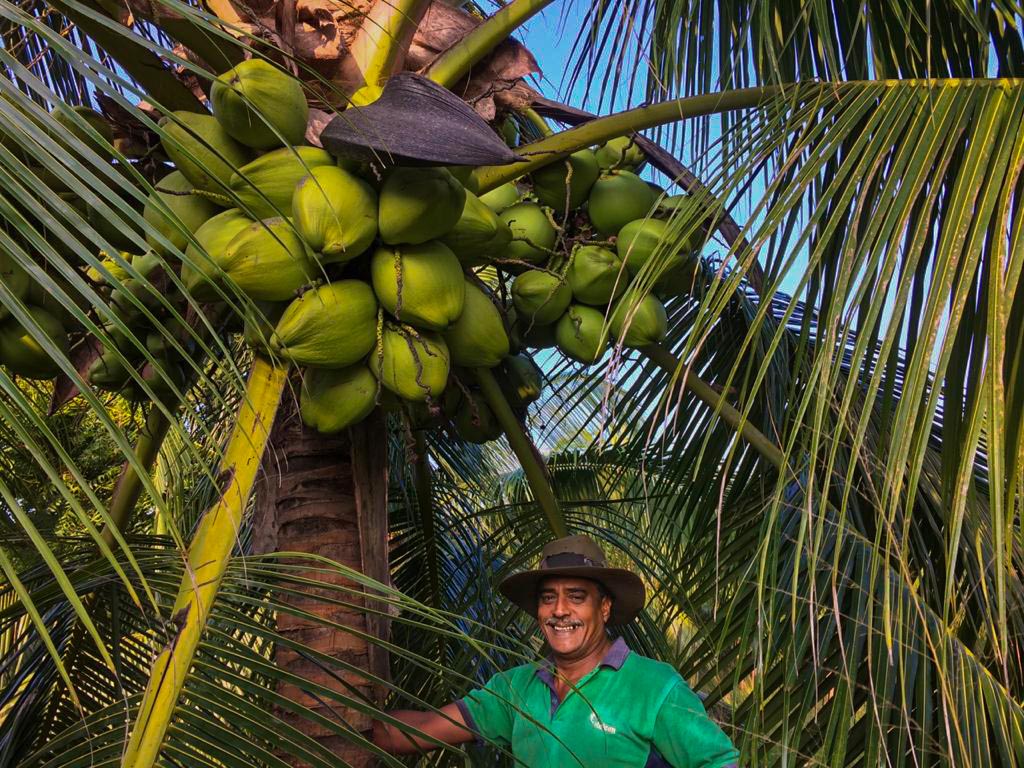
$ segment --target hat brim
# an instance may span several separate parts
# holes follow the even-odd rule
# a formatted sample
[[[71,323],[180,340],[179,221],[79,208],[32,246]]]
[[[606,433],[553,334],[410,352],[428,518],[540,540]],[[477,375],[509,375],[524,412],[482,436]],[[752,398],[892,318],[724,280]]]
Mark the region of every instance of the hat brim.
[[[601,583],[614,598],[608,624],[620,625],[627,623],[637,616],[644,606],[646,597],[643,582],[637,575],[625,569],[590,566],[567,566],[520,572],[507,577],[498,585],[499,591],[513,603],[532,616],[537,616],[537,596],[539,585],[543,580],[556,577],[566,577],[587,579]]]

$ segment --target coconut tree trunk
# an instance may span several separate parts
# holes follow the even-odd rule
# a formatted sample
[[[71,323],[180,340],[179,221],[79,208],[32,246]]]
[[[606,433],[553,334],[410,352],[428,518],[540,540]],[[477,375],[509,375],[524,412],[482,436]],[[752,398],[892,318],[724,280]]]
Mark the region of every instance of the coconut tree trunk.
[[[302,425],[295,400],[286,394],[271,434],[271,441],[264,459],[264,478],[257,491],[254,549],[258,552],[307,552],[334,560],[382,582],[388,583],[387,532],[387,458],[383,419],[376,415],[342,435],[324,436]],[[333,630],[312,619],[280,615],[277,628],[281,634],[384,679],[388,674],[388,655],[377,646],[346,630]],[[318,684],[350,696],[353,690],[376,702],[383,694],[364,678],[329,671],[287,648],[277,650],[275,661],[283,669]],[[382,639],[387,635],[387,622],[370,611],[343,608],[318,600],[317,589],[310,589],[307,594],[289,599],[299,609]],[[355,767],[372,765],[372,758],[336,734],[310,720],[281,711],[280,716]],[[296,685],[283,685],[277,692],[331,720],[342,718],[354,729],[368,734],[371,724],[369,717],[309,695]],[[347,579],[318,572],[310,572],[309,577],[335,584],[352,584]],[[365,606],[365,601],[355,596],[352,603]]]

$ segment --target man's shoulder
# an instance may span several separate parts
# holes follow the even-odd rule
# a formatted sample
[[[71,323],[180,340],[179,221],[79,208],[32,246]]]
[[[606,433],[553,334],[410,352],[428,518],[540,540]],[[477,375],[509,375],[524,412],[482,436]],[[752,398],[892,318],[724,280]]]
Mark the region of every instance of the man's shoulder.
[[[632,651],[627,657],[623,666],[632,675],[642,676],[653,684],[662,684],[675,683],[683,680],[677,669],[670,664],[647,657]]]

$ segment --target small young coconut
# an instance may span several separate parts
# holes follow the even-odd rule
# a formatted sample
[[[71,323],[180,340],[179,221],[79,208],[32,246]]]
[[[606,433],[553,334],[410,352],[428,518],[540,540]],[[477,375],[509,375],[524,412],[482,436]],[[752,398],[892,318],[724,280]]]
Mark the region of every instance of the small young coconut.
[[[183,111],[177,111],[159,120],[159,125],[164,134],[161,139],[163,149],[175,166],[197,190],[223,196],[235,169],[244,166],[250,159],[249,150],[234,140],[212,115]]]
[[[628,171],[612,171],[602,175],[592,187],[588,200],[588,213],[592,224],[599,233],[609,237],[617,233],[626,223],[646,216],[654,205],[656,200],[656,194],[641,178]]]
[[[156,233],[147,232],[145,236],[147,243],[158,253],[165,258],[184,251],[189,242],[188,235],[196,232],[201,225],[218,213],[219,209],[212,201],[192,193],[195,188],[181,172],[173,171],[157,183],[143,210],[143,217],[160,235],[169,240],[175,251],[164,245]]]
[[[376,404],[378,382],[368,367],[361,363],[342,369],[308,369],[303,376],[300,398],[300,413],[303,423],[323,434],[337,433],[360,422],[372,412]]]
[[[629,281],[629,277],[616,253],[600,246],[581,246],[574,251],[567,275],[567,282],[576,301],[593,306],[606,306],[609,302],[623,293]]]
[[[551,208],[559,215],[579,208],[587,199],[589,192],[601,173],[593,151],[587,149],[583,149],[537,170],[531,176],[534,192],[541,203]]]
[[[360,255],[370,246],[378,231],[378,206],[377,193],[365,181],[337,166],[321,166],[314,169],[295,186],[291,207],[297,229],[311,249],[320,264],[346,262]]]
[[[378,214],[381,240],[387,244],[420,244],[440,237],[453,228],[460,219],[466,201],[466,190],[446,168],[428,168],[396,167],[388,173],[380,190]]]
[[[371,258],[371,273],[374,290],[382,306],[398,320],[429,330],[444,330],[462,314],[465,297],[465,281],[461,264],[451,250],[437,240],[417,245],[402,245],[378,248]]]
[[[519,202],[521,196],[519,191],[514,182],[508,182],[490,191],[479,196],[480,201],[490,208],[494,213],[499,214],[507,208]]]
[[[386,321],[379,341],[368,360],[371,370],[383,386],[406,400],[421,402],[439,397],[445,388],[450,370],[450,357],[446,344],[439,334],[419,330]]]
[[[461,263],[468,267],[479,266],[487,263],[490,257],[503,250],[511,239],[511,232],[506,224],[476,196],[467,191],[465,204],[460,219],[450,231],[443,235],[440,239],[459,259]]]
[[[608,344],[608,337],[604,327],[604,315],[599,311],[589,306],[573,304],[558,322],[554,330],[558,347],[567,357],[585,364],[592,364],[601,358]]]
[[[309,111],[300,81],[263,60],[254,58],[240,63],[217,78],[213,83],[210,93],[210,99],[214,115],[228,133],[239,142],[253,148],[264,150],[284,144],[298,145],[304,141]]]
[[[542,208],[534,202],[519,202],[504,210],[499,217],[509,226],[513,238],[505,250],[505,258],[535,264],[539,264],[548,260],[557,239],[557,231]]]
[[[239,199],[238,205],[256,217],[263,218],[282,216],[287,217],[293,216],[292,204],[296,185],[317,167],[335,167],[335,160],[329,153],[319,147],[299,146],[281,148],[264,154],[238,169],[230,178],[229,186]]]
[[[532,324],[546,325],[556,322],[567,309],[573,298],[572,290],[567,283],[557,275],[539,270],[529,270],[517,276],[512,285],[512,301],[522,322],[528,326]]]
[[[667,333],[667,315],[663,304],[654,295],[647,295],[638,302],[631,291],[618,302],[611,316],[610,325],[612,335],[626,347],[639,348],[663,341]]]
[[[501,314],[490,297],[473,282],[465,281],[465,305],[460,317],[443,333],[453,364],[466,368],[495,367],[509,353],[509,341]]]
[[[10,317],[0,324],[0,362],[14,374],[32,379],[51,379],[60,372],[60,368],[47,347],[45,342],[36,337],[39,331],[27,328],[14,318]],[[27,311],[49,344],[53,344],[60,355],[67,356],[69,348],[69,340],[63,324],[52,314],[38,307],[27,307]]]
[[[290,303],[278,322],[270,342],[271,349],[283,358],[301,365],[329,368],[342,368],[352,365],[367,355],[377,341],[377,302],[371,287],[360,280],[342,280],[307,291]]]
[[[595,153],[597,162],[602,170],[620,169],[635,172],[645,163],[646,157],[635,141],[632,136],[622,136],[610,140],[597,149]]]

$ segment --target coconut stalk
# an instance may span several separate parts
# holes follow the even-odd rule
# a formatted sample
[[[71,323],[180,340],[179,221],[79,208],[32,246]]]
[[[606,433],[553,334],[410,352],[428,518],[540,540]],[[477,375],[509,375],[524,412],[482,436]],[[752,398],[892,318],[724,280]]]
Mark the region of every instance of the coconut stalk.
[[[377,100],[382,91],[382,85],[391,75],[402,67],[404,58],[417,27],[430,4],[430,0],[393,0],[374,4],[365,17],[350,49],[351,64],[358,72],[363,83],[351,98],[351,105],[362,106]]]
[[[681,374],[682,385],[699,399],[713,409],[726,423],[742,436],[763,458],[779,469],[785,466],[785,457],[781,449],[769,438],[746,419],[745,415],[728,403],[724,395],[719,393],[687,367],[666,348],[658,343],[640,348],[640,352],[666,372],[671,378]]]
[[[473,66],[490,53],[513,32],[536,14],[552,3],[554,0],[513,0],[484,21],[431,63],[424,74],[434,81],[446,87],[450,88],[462,78],[467,75]]]
[[[122,760],[122,768],[150,768],[155,764],[221,581],[230,560],[244,512],[251,493],[287,379],[287,368],[277,367],[257,356],[249,377],[246,394],[222,460],[218,479],[222,487],[217,501],[203,516],[189,549],[187,567],[167,627],[168,636],[154,663],[132,732]]]
[[[143,487],[142,478],[133,466],[132,462],[126,460],[116,483],[108,512],[112,525],[104,528],[101,533],[104,542],[109,546],[113,544],[115,530],[123,533]],[[144,427],[138,434],[134,453],[138,466],[147,471],[152,468],[171,423],[162,410],[154,406],[150,410]]]
[[[685,119],[743,109],[756,108],[787,92],[794,101],[802,101],[813,98],[822,98],[841,93],[848,87],[863,87],[863,83],[807,83],[788,86],[775,86],[755,87],[677,99],[629,110],[591,121],[579,126],[519,147],[518,151],[528,160],[506,166],[485,166],[474,171],[473,176],[481,194],[534,171],[584,148],[602,143],[617,137]]]
[[[544,514],[555,537],[560,538],[568,535],[568,529],[562,512],[553,492],[551,477],[537,450],[512,410],[491,370],[484,368],[476,368],[474,373],[485,400],[493,412],[506,436],[511,447],[523,469],[534,498]]]

